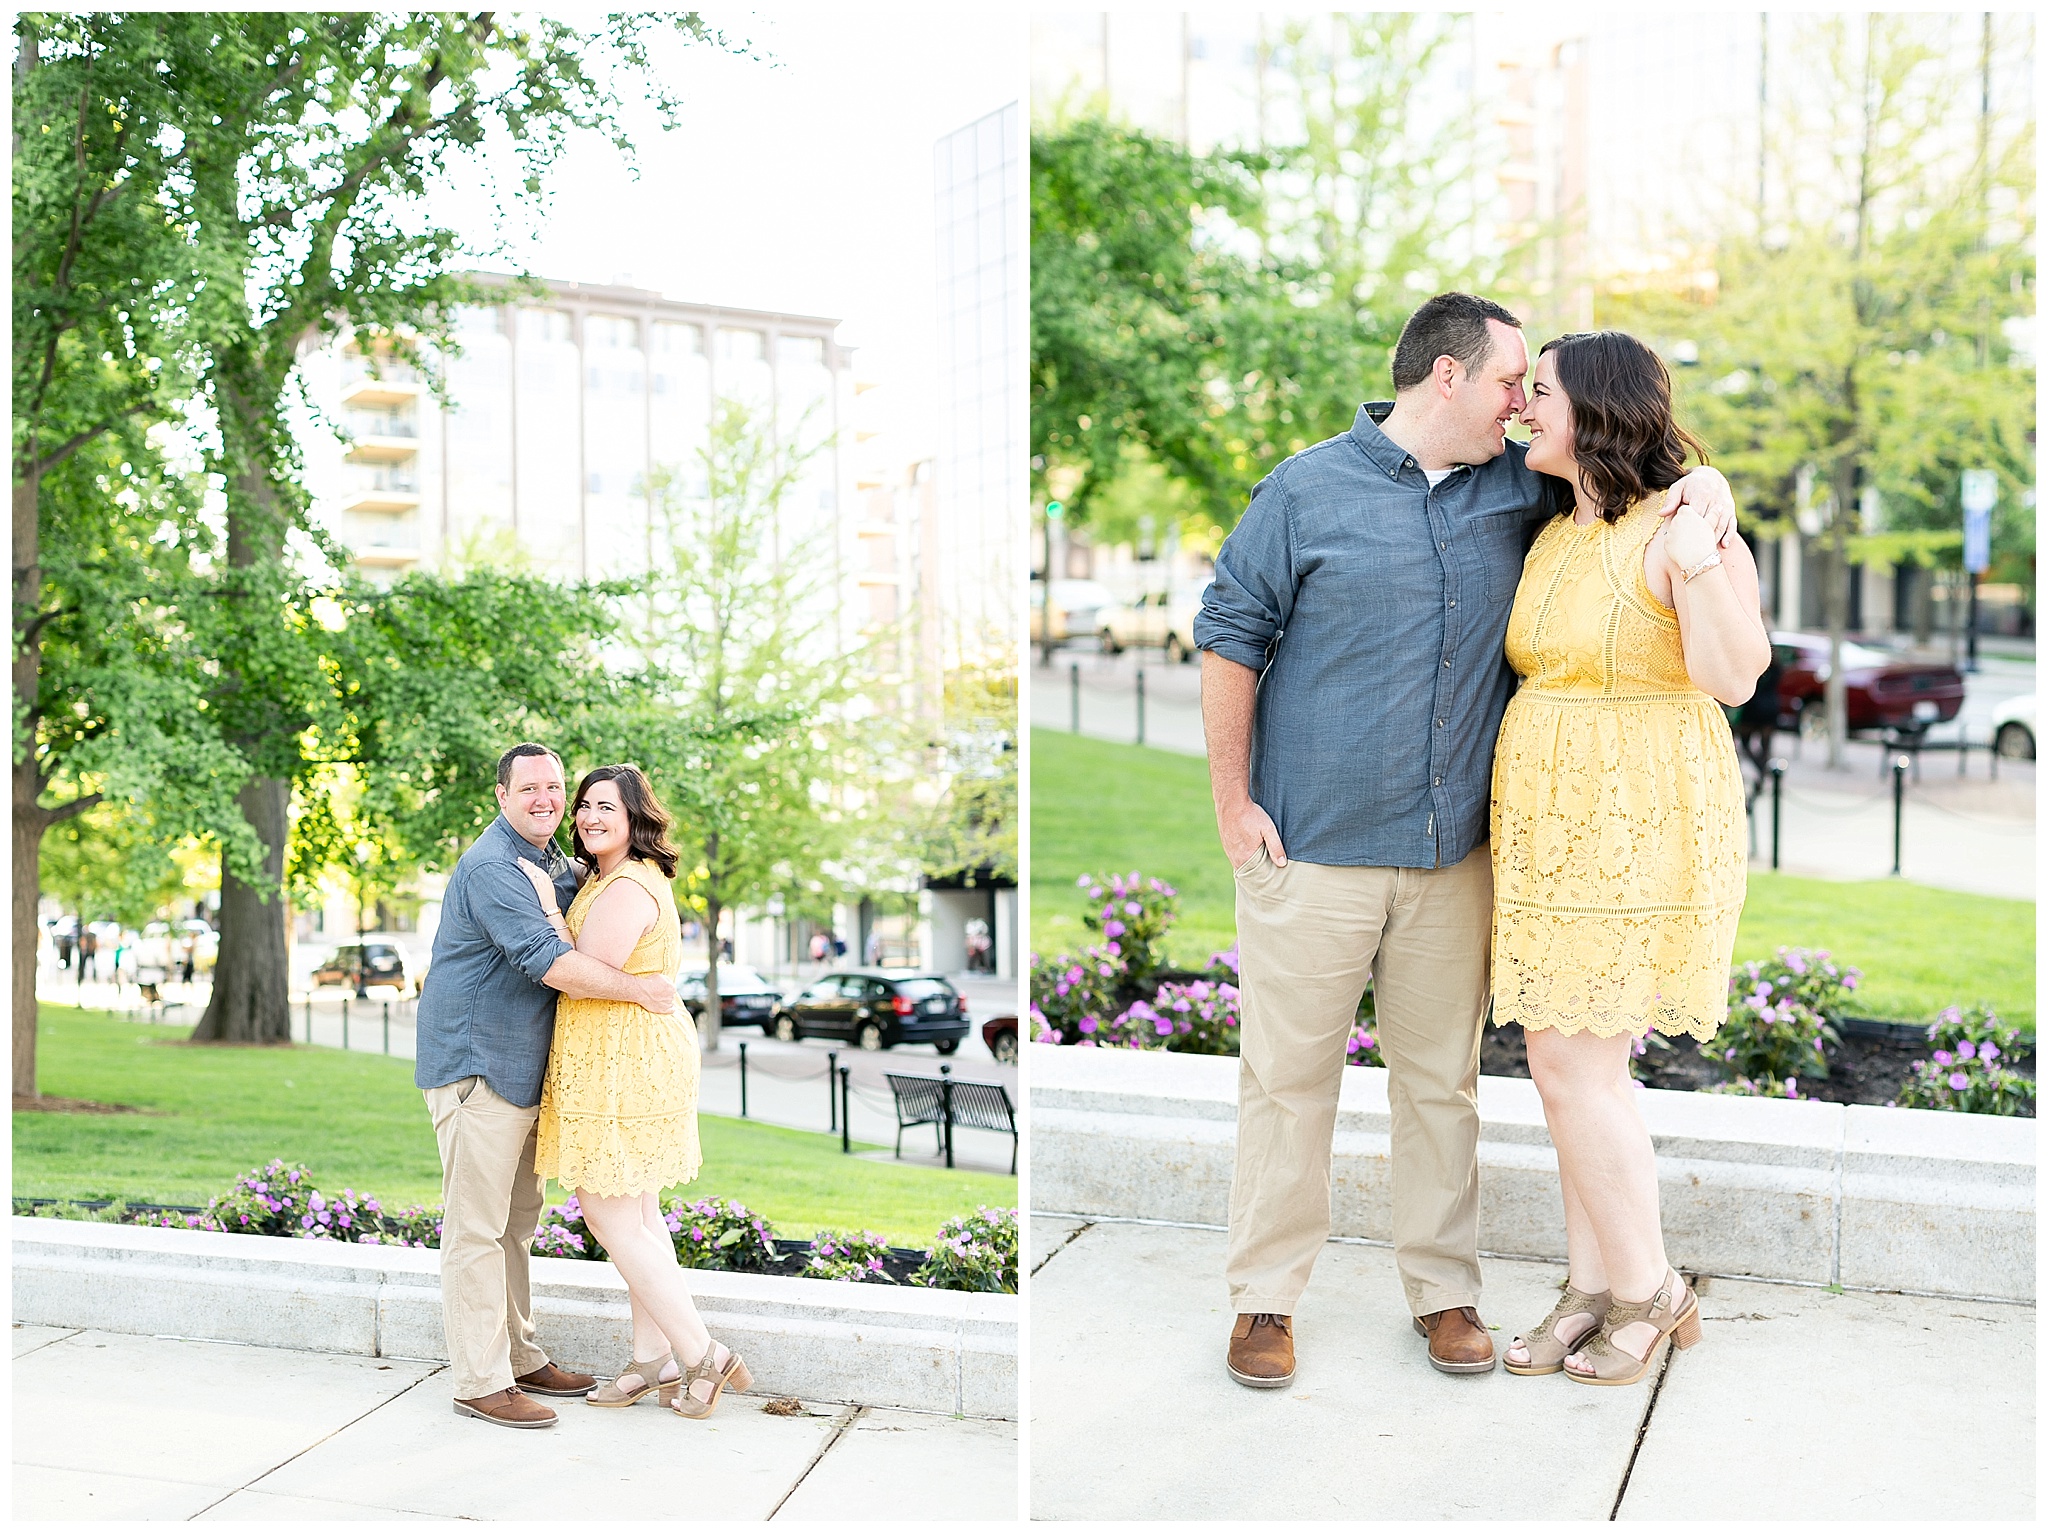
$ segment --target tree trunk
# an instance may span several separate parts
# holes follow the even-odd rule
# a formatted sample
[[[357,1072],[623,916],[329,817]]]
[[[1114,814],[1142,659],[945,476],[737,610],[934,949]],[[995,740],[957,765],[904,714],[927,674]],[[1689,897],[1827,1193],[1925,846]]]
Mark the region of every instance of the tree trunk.
[[[288,980],[287,906],[281,894],[291,785],[280,778],[251,778],[237,796],[237,805],[266,846],[261,885],[246,883],[222,866],[221,942],[210,1003],[191,1037],[197,1040],[257,1043],[289,1043],[290,1039]]]
[[[1824,688],[1829,745],[1826,765],[1832,770],[1844,767],[1848,727],[1842,653],[1848,606],[1848,564],[1846,546],[1847,519],[1856,503],[1857,460],[1851,455],[1837,474],[1834,489],[1834,510],[1830,530],[1826,593],[1826,608],[1829,645],[1829,674]]]
[[[35,997],[40,840],[48,822],[39,802],[41,783],[35,756],[34,725],[39,683],[39,645],[33,634],[21,635],[19,627],[33,619],[40,603],[39,534],[39,478],[34,465],[38,445],[32,433],[24,447],[28,472],[13,488],[12,533],[15,564],[13,587],[17,635],[12,676],[17,726],[12,777],[12,1088],[15,1095],[39,1096],[36,1066],[37,1007]]]
[[[719,977],[719,941],[718,928],[723,907],[715,894],[707,893],[705,900],[707,916],[707,969],[705,981],[705,1012],[699,1028],[701,1052],[714,1053],[719,1050],[722,1019],[722,1000]],[[715,836],[711,842],[715,849]]]

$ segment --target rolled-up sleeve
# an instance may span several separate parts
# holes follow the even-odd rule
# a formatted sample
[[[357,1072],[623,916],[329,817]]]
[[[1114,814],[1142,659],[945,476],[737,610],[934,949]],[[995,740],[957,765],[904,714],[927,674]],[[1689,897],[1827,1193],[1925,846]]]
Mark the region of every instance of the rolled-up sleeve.
[[[1247,510],[1218,553],[1215,580],[1207,587],[1191,630],[1196,646],[1261,673],[1266,667],[1274,638],[1284,630],[1290,617],[1296,588],[1290,509],[1287,490],[1278,475],[1270,475],[1255,488]]]
[[[574,950],[573,945],[559,937],[543,915],[538,897],[527,876],[509,862],[492,862],[476,868],[469,890],[470,910],[476,923],[513,966],[535,984],[544,983],[544,976],[562,955]]]

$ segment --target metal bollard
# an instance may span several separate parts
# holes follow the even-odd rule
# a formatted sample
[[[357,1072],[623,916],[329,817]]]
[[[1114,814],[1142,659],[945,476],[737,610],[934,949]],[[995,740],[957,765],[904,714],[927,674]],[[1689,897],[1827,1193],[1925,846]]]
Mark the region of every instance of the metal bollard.
[[[341,1002],[341,1024],[342,1040],[341,1047],[346,1052],[349,1047],[349,998],[345,995]]]
[[[1079,667],[1076,661],[1070,664],[1070,732],[1077,735],[1080,733],[1080,723],[1081,709]]]
[[[390,1002],[387,1000],[382,1003],[383,1052],[387,1057],[390,1053]]]
[[[941,1064],[940,1068],[943,1128],[945,1160],[948,1169],[954,1169],[952,1093],[952,1083],[950,1079],[950,1066]]]
[[[1780,841],[1782,784],[1787,765],[1783,758],[1773,758],[1768,765],[1771,778],[1771,867],[1774,872],[1780,868]]]
[[[1906,772],[1910,763],[1904,754],[1894,757],[1893,768],[1894,849],[1891,876],[1901,876],[1902,848],[1902,819]]]
[[[842,1153],[850,1155],[850,1067],[839,1067],[838,1071],[840,1086],[840,1105],[839,1122],[842,1141]]]
[[[740,1115],[743,1119],[748,1116],[747,1103],[747,1043],[741,1040],[738,1044],[739,1058]]]
[[[306,1042],[309,1046],[312,1042],[312,998],[310,990],[306,996],[304,1008],[305,1014]]]
[[[1135,677],[1136,687],[1136,745],[1143,746],[1145,742],[1145,683],[1144,670],[1141,664],[1136,667]]]
[[[828,1069],[826,1077],[828,1088],[828,1132],[837,1132],[839,1128],[838,1100],[835,1082],[837,1068],[837,1050],[828,1050]]]

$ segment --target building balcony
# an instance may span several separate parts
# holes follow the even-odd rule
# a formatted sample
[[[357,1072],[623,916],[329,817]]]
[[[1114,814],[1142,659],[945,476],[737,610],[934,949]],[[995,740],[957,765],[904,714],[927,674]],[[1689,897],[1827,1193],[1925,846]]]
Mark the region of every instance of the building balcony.
[[[413,380],[390,378],[378,378],[365,375],[354,379],[344,386],[341,397],[342,406],[349,408],[381,409],[415,403],[422,392],[422,384]]]
[[[357,563],[369,567],[404,567],[415,563],[421,558],[419,524],[411,519],[373,515],[345,517],[341,529],[342,540],[350,549]]]
[[[345,455],[346,461],[357,463],[396,463],[406,461],[416,456],[419,450],[419,443],[416,436],[405,436],[383,433],[364,433],[353,438]]]
[[[422,502],[416,487],[399,488],[362,488],[346,492],[339,501],[340,512],[345,516],[368,513],[390,516],[400,515],[417,510]]]

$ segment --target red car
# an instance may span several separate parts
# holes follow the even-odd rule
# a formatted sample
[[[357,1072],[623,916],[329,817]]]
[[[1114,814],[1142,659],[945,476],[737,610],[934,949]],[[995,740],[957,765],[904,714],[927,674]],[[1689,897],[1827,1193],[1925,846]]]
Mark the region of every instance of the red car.
[[[1885,729],[1916,735],[1933,724],[1955,719],[1964,702],[1964,678],[1949,664],[1906,660],[1846,640],[1842,647],[1848,726],[1851,731]],[[1825,635],[1779,632],[1771,635],[1776,660],[1783,668],[1778,685],[1781,728],[1797,729],[1804,709],[1825,710],[1825,687],[1829,666],[1829,641]]]

